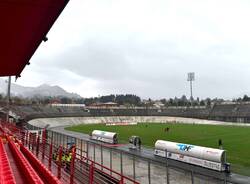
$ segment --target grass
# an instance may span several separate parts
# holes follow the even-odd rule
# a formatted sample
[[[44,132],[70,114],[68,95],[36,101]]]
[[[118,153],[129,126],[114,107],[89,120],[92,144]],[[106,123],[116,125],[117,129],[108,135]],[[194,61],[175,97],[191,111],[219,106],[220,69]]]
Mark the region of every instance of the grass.
[[[179,124],[142,123],[142,124],[126,126],[106,126],[105,124],[101,124],[79,125],[66,128],[68,130],[90,134],[89,133],[96,129],[99,130],[109,131],[118,133],[119,143],[128,143],[129,137],[133,135],[137,135],[141,137],[143,146],[154,147],[155,141],[159,139],[178,142],[197,145],[215,148],[218,148],[218,139],[221,139],[223,143],[223,147],[227,152],[227,159],[231,164],[233,172],[241,174],[250,176],[250,127],[230,126],[215,125]],[[164,129],[169,126],[169,132],[165,132]]]

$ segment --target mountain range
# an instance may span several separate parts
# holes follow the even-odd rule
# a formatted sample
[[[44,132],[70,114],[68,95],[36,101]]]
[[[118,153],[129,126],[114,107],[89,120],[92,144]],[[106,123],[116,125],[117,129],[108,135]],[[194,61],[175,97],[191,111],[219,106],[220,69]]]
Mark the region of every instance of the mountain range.
[[[59,97],[77,98],[81,98],[81,96],[75,93],[70,93],[65,90],[59,86],[55,85],[56,86],[52,86],[47,84],[43,84],[39,86],[35,87],[27,87],[13,83],[11,85],[11,95],[13,96],[17,96],[26,98],[39,97],[44,97],[48,96],[55,97],[61,96]],[[2,94],[6,94],[7,90],[7,86],[8,84],[6,80],[2,79],[0,79],[0,93]]]

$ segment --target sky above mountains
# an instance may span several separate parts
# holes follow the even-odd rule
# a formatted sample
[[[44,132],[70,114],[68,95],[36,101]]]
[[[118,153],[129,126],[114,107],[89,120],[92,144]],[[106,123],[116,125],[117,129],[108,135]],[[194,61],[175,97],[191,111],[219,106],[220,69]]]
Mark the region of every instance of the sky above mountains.
[[[109,94],[129,93],[138,95],[144,98],[168,98],[176,96],[190,95],[187,77],[187,72],[195,72],[194,97],[215,97],[232,98],[250,92],[250,26],[249,22],[250,12],[250,0],[188,0],[83,0],[71,0],[48,34],[48,41],[42,44],[31,59],[31,65],[27,66],[16,83],[27,86],[37,86],[44,83],[61,86],[68,91],[77,93],[84,97],[88,97]]]
[[[25,98],[42,97],[61,97],[76,98],[80,98],[82,97],[77,94],[73,93],[69,93],[59,86],[53,86],[45,84],[33,87],[27,87],[12,83],[11,88],[11,95],[13,96],[17,96]],[[8,81],[0,78],[0,94],[6,95],[7,91]]]

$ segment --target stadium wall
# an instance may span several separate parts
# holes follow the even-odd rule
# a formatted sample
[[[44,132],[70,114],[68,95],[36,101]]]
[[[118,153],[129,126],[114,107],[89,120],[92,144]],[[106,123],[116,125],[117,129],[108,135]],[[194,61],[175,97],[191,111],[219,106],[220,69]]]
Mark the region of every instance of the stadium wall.
[[[204,124],[225,125],[231,125],[244,126],[249,125],[250,127],[250,124],[241,123],[237,123],[237,124],[233,123],[209,120],[204,120],[192,118],[173,117],[161,116],[107,116],[103,117],[75,117],[53,118],[44,118],[34,119],[28,122],[29,124],[33,126],[42,128],[46,127],[51,128],[61,126],[71,126],[81,124],[90,124],[105,123],[103,124],[114,122],[128,122],[147,123],[177,123],[198,124]]]

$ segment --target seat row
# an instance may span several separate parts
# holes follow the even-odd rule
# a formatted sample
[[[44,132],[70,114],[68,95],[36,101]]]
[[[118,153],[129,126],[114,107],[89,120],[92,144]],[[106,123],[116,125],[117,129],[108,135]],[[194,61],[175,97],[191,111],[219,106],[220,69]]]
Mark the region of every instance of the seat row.
[[[62,183],[45,167],[45,166],[41,161],[30,152],[22,143],[20,146],[20,149],[23,154],[28,160],[32,166],[37,172],[41,178],[42,178],[45,183],[58,184]]]
[[[33,168],[28,161],[20,151],[17,147],[12,139],[8,136],[7,137],[8,143],[11,151],[14,156],[16,162],[22,170],[27,181],[34,184],[42,184],[44,183]]]
[[[3,184],[16,184],[13,173],[11,169],[9,160],[7,156],[6,150],[4,148],[3,142],[1,137],[0,139],[0,183]]]

